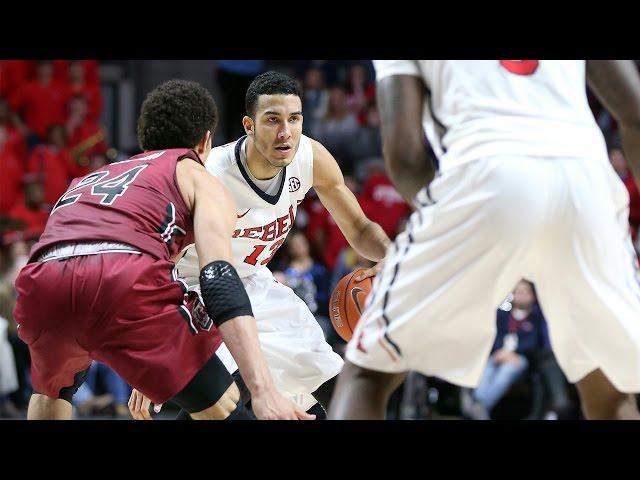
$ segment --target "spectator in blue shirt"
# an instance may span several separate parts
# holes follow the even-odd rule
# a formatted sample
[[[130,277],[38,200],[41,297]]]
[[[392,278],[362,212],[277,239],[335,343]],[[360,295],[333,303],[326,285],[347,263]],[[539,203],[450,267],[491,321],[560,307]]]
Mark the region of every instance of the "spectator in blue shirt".
[[[510,305],[507,303],[505,308],[498,310],[496,337],[489,360],[477,388],[471,395],[471,404],[463,398],[463,411],[470,417],[474,419],[488,419],[491,411],[499,401],[508,391],[513,384],[524,375],[529,366],[531,357],[535,351],[545,347],[544,319],[537,303],[533,284],[525,280],[521,280],[513,292],[513,298]]]

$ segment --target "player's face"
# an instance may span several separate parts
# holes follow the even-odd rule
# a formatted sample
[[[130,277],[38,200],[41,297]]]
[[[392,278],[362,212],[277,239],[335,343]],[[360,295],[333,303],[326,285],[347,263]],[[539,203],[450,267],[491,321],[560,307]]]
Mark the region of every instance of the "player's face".
[[[256,148],[265,159],[274,167],[285,167],[291,163],[299,146],[303,120],[301,100],[297,95],[279,95],[261,95],[258,100],[254,126],[254,143]]]

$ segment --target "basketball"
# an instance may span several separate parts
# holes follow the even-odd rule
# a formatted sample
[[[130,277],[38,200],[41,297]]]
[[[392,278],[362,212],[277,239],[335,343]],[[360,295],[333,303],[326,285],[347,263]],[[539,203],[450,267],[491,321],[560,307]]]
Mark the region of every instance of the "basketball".
[[[352,338],[355,328],[364,308],[365,301],[371,290],[372,286],[372,277],[367,278],[360,282],[356,282],[355,278],[366,269],[360,268],[343,277],[338,283],[332,293],[329,306],[331,322],[337,333],[343,340],[348,341]]]

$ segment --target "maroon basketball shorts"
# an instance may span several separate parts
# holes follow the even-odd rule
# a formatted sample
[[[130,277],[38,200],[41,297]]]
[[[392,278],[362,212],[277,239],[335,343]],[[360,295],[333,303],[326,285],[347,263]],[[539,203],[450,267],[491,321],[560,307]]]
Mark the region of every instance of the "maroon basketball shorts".
[[[201,325],[192,316],[186,295],[186,285],[177,279],[172,261],[157,260],[147,255],[128,253],[103,253],[28,264],[21,272],[16,281],[18,296],[15,314],[19,337],[28,344],[32,360],[32,382],[35,392],[60,399],[61,392],[74,386],[76,376],[89,367],[92,359],[109,365],[128,383],[156,403],[163,403],[182,390],[210,358],[221,343],[219,332],[211,323]]]

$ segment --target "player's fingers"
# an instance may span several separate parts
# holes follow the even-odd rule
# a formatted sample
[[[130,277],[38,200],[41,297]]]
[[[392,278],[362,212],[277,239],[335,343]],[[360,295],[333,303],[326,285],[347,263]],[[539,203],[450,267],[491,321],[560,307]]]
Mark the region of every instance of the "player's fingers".
[[[154,411],[155,413],[159,413],[160,412],[163,405],[164,404],[158,404],[154,405]]]
[[[295,419],[304,420],[315,420],[316,416],[315,414],[310,414],[300,409],[296,409],[295,413],[297,418]]]
[[[151,420],[152,418],[150,414],[149,409],[151,402],[148,398],[144,397],[144,399],[142,403],[142,408],[141,413],[144,420]]]
[[[374,267],[367,269],[362,272],[358,275],[357,275],[355,279],[358,283],[359,282],[365,279],[376,275],[375,267]]]
[[[358,282],[370,277],[376,276],[382,269],[384,262],[385,261],[380,261],[379,263],[370,268],[365,270],[362,272],[357,276],[356,277],[356,281]]]
[[[144,400],[144,396],[139,392],[137,392],[137,395],[134,407],[137,417],[138,420],[143,420],[142,411],[142,404]]]
[[[137,409],[137,406],[139,394],[136,390],[134,390],[131,395],[128,406],[129,406],[129,410],[132,416],[135,420],[140,420],[140,416]]]

